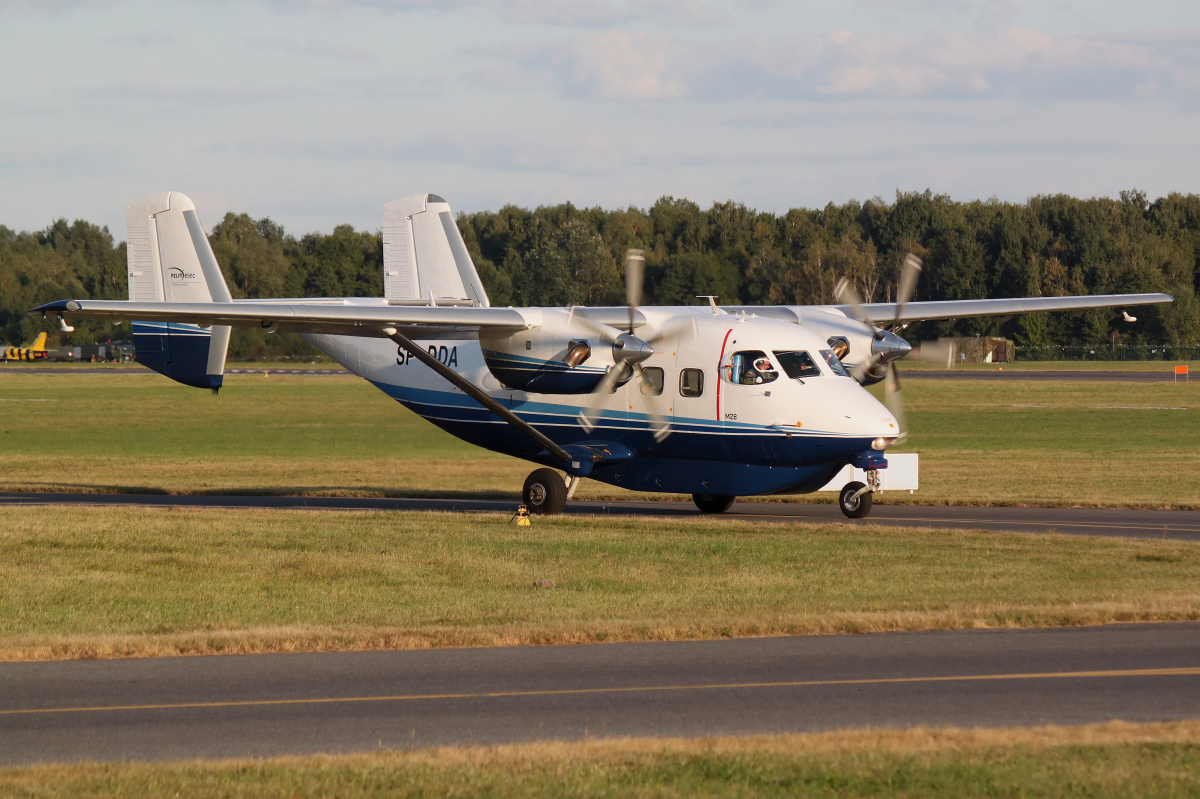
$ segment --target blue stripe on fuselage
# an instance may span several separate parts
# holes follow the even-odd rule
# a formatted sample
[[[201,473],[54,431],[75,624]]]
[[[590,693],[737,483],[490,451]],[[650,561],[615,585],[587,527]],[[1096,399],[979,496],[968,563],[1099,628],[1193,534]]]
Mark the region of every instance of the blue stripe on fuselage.
[[[818,431],[794,432],[743,423],[726,423],[696,419],[673,419],[671,435],[661,442],[654,441],[651,417],[645,413],[604,411],[590,415],[596,428],[587,433],[579,424],[579,406],[524,400],[509,403],[513,412],[561,446],[586,441],[609,441],[626,445],[638,453],[637,461],[674,465],[659,470],[641,490],[685,491],[677,486],[707,480],[709,486],[690,488],[685,492],[723,493],[717,489],[718,473],[743,471],[736,481],[737,495],[773,492],[810,481],[834,466],[839,468],[857,453],[870,448],[871,439]],[[419,415],[457,437],[487,449],[550,465],[555,465],[537,444],[465,395],[455,392],[394,385],[372,380],[377,387]],[[598,467],[592,478],[636,489],[629,481],[644,470],[624,465],[606,468]],[[677,480],[670,470],[680,470]]]

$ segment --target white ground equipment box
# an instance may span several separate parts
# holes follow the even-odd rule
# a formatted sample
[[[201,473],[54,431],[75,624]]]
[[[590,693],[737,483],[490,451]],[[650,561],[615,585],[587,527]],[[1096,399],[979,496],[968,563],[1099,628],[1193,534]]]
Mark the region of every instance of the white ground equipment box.
[[[887,454],[888,468],[879,470],[880,490],[906,490],[911,492],[918,489],[918,454]],[[867,483],[866,473],[847,464],[828,484],[818,490],[838,492],[848,483],[854,481]]]

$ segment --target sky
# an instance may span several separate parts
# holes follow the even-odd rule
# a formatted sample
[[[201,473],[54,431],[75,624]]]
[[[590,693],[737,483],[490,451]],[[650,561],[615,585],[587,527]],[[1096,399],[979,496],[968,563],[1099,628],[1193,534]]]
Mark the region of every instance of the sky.
[[[1153,196],[1200,191],[1200,4],[1192,0],[469,0],[220,0],[165,2],[130,0],[0,0],[0,224],[16,230],[40,230],[59,217],[102,223],[123,240],[125,201],[170,189],[190,195],[209,228],[229,210],[274,219],[291,232],[330,231],[337,223],[378,230],[381,204],[412,193],[434,192],[465,212],[558,204],[646,208],[667,194],[707,206],[727,199],[772,212],[931,189],[960,201],[993,198],[1021,202],[1034,195],[1114,196],[1133,187]]]

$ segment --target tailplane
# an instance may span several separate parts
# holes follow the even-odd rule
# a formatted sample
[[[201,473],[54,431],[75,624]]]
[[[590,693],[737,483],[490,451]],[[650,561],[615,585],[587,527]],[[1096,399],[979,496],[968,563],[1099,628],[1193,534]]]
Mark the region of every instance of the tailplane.
[[[167,302],[232,302],[230,294],[191,200],[179,192],[167,192],[147,196],[126,204],[129,300]],[[133,336],[138,362],[183,384],[217,391],[221,385],[231,328],[215,325],[207,329],[194,325],[177,323],[132,321]]]

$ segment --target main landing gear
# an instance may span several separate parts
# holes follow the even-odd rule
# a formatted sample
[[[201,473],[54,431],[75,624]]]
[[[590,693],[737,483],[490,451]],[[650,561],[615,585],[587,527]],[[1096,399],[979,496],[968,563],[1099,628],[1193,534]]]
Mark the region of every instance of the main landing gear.
[[[566,480],[554,469],[542,468],[534,471],[526,479],[523,489],[523,500],[529,512],[548,515],[562,512],[567,501],[571,499],[580,480],[578,476],[569,476]]]
[[[730,509],[736,498],[732,496],[694,493],[692,497],[694,503],[701,512],[710,514],[723,513]]]
[[[562,512],[568,498],[568,487],[563,478],[557,471],[547,468],[540,468],[531,473],[525,481],[523,489],[523,500],[529,512],[540,514],[556,514]]]
[[[839,507],[844,515],[850,518],[862,518],[868,515],[873,505],[873,494],[880,486],[878,471],[873,469],[867,472],[868,482],[865,486],[862,482],[854,481],[844,486],[839,495]]]

